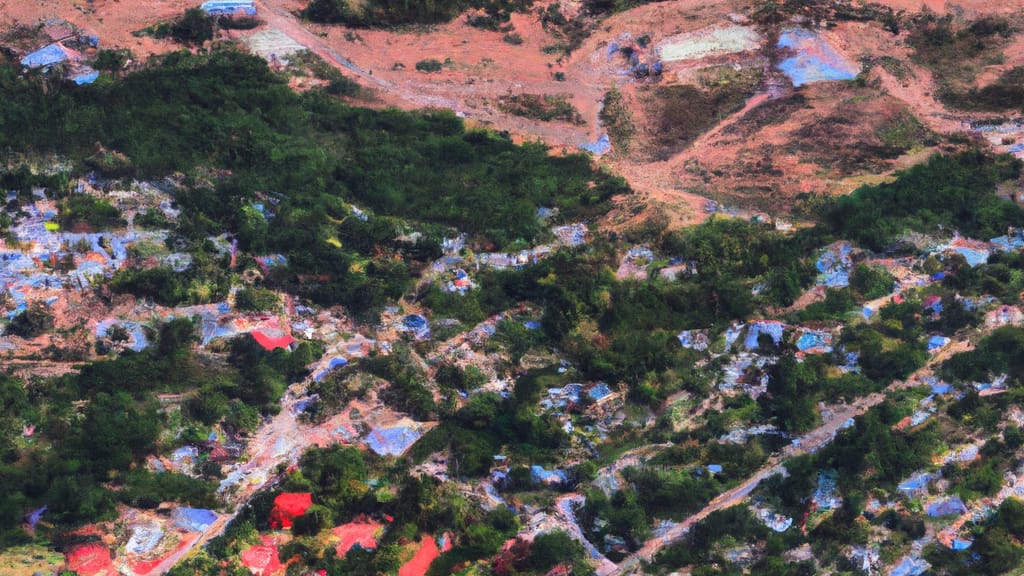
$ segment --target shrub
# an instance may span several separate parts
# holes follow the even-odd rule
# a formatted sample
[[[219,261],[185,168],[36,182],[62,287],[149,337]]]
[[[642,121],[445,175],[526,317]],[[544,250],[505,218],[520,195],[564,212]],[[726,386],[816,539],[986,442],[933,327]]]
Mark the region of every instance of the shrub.
[[[262,20],[258,18],[250,16],[220,16],[217,21],[218,25],[223,29],[250,30],[255,28],[263,24]]]
[[[427,73],[436,72],[440,71],[444,65],[438,59],[425,59],[417,62],[415,66],[416,70]]]
[[[604,95],[602,108],[599,115],[599,119],[606,129],[611,139],[620,150],[627,152],[636,129],[630,112],[621,93],[616,87],[612,86]]]
[[[521,35],[517,33],[508,33],[503,36],[502,40],[507,43],[513,45],[521,45],[524,41]]]
[[[41,305],[34,305],[12,319],[6,330],[7,334],[19,336],[25,338],[33,338],[45,333],[52,329],[54,324],[52,315]]]
[[[97,52],[96,57],[93,63],[93,67],[98,70],[114,72],[124,68],[129,60],[133,59],[133,55],[131,51],[127,49],[102,49]]]
[[[338,96],[346,96],[351,97],[356,96],[360,93],[361,87],[356,81],[343,76],[339,76],[331,79],[328,85],[325,89],[327,93]]]
[[[187,10],[171,27],[171,34],[174,39],[185,44],[200,44],[213,39],[213,18],[208,15],[200,8],[192,8]]]
[[[552,95],[520,94],[503,98],[498,107],[503,111],[511,114],[543,121],[564,121],[579,125],[586,124],[580,114],[568,99],[569,95]]]
[[[260,288],[245,288],[236,293],[236,307],[240,310],[257,312],[275,309],[280,305],[280,300],[277,295],[272,291]]]

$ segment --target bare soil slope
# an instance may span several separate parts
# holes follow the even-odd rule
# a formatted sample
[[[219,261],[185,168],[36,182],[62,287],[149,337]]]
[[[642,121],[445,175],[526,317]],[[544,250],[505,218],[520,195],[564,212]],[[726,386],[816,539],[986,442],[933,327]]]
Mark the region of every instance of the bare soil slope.
[[[914,62],[906,29],[894,34],[877,21],[837,21],[813,30],[840,57],[861,70],[860,82],[818,82],[795,87],[777,66],[793,53],[775,48],[781,30],[809,24],[799,19],[761,26],[749,20],[756,6],[740,0],[674,0],[649,4],[602,19],[584,16],[580,0],[561,2],[562,15],[582,20],[592,33],[569,55],[556,47],[565,38],[542,24],[540,12],[549,2],[539,1],[530,14],[513,14],[508,32],[482,30],[469,26],[464,15],[445,25],[397,30],[361,29],[311,24],[297,17],[306,0],[256,0],[265,29],[279,30],[372,90],[379,103],[403,108],[448,107],[477,125],[507,131],[519,140],[542,140],[559,153],[594,143],[610,129],[600,121],[603,96],[614,85],[621,93],[628,121],[636,128],[629,141],[612,133],[612,151],[600,160],[628,179],[649,209],[627,202],[611,218],[618,224],[648,217],[652,209],[666,212],[673,224],[687,224],[705,217],[703,197],[711,197],[739,207],[782,213],[795,205],[800,195],[846,193],[861,183],[926,157],[922,150],[939,148],[945,136],[965,129],[966,121],[979,119],[946,108],[936,97],[938,86],[930,71]],[[34,23],[57,15],[100,36],[102,46],[124,46],[141,56],[178,48],[172,42],[132,37],[131,32],[175,16],[198,2],[185,0],[154,0],[143,3],[112,0],[44,0],[29,3],[0,0],[4,22]],[[757,33],[758,43],[739,52],[714,52],[697,59],[665,62],[662,75],[637,78],[633,66],[657,61],[665,43],[695,33],[739,25]],[[885,0],[878,3],[909,14],[923,10],[952,14],[958,23],[992,15],[1014,18],[1024,7],[1024,0],[966,0],[952,4],[935,0]],[[561,97],[577,111],[580,122],[546,121],[511,114],[501,102],[520,95]],[[983,87],[1024,61],[1024,32],[1016,31],[1003,47],[1003,58],[982,69],[976,84]],[[418,71],[417,64],[431,59],[443,64],[437,72]],[[252,33],[231,32],[232,39]]]

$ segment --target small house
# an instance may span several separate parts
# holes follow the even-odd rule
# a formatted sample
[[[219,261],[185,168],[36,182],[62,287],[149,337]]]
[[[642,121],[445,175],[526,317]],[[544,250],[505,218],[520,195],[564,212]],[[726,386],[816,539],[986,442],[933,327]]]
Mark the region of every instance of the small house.
[[[200,8],[209,15],[214,16],[218,16],[225,15],[229,16],[239,14],[247,16],[256,16],[257,12],[254,2],[251,0],[211,0],[202,4]]]
[[[66,47],[59,42],[55,42],[44,47],[23,57],[20,62],[23,67],[30,69],[48,69],[54,66],[67,62],[76,62],[81,59],[81,55],[77,52]]]

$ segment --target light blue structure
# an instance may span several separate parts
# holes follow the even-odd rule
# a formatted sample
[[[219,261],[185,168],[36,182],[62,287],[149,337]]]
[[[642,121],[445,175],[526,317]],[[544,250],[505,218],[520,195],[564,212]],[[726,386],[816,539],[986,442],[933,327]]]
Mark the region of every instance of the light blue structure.
[[[212,16],[221,15],[232,15],[240,13],[249,16],[255,16],[257,13],[255,5],[252,0],[212,0],[203,3],[200,7],[203,11]]]
[[[22,66],[33,69],[40,68],[47,68],[69,60],[69,53],[64,47],[55,43],[46,46],[25,56],[20,62]]]
[[[797,51],[796,55],[786,59],[779,64],[780,70],[789,76],[794,86],[799,87],[805,84],[824,81],[849,80],[855,79],[860,67],[842,57],[832,46],[812,31],[800,28],[794,28],[782,32],[778,42],[778,48],[787,48]]]
[[[190,531],[203,532],[213,524],[217,518],[217,514],[210,510],[182,507],[174,510],[172,516],[175,526]]]
[[[86,85],[94,83],[99,77],[99,72],[90,68],[85,68],[78,73],[71,76],[70,79],[78,86]]]

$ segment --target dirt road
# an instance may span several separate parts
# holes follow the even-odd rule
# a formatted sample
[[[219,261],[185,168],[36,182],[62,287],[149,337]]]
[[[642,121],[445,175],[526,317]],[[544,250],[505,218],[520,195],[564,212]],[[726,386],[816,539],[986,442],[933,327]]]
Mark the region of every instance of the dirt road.
[[[905,380],[892,382],[884,391],[863,397],[848,405],[833,408],[829,419],[819,427],[800,437],[784,450],[782,456],[770,458],[769,463],[739,485],[719,495],[700,511],[674,526],[661,536],[649,540],[632,555],[619,563],[618,568],[613,574],[620,575],[635,573],[641,566],[641,561],[650,562],[661,548],[682,539],[692,526],[714,512],[740,504],[763,480],[775,474],[784,472],[784,458],[816,452],[831,442],[839,431],[850,424],[851,419],[863,414],[886,399],[889,393],[921,384],[919,376],[931,374],[932,368],[949,358],[952,354],[970,349],[969,342],[957,340],[930,358],[927,364]]]
[[[394,86],[362,69],[333,49],[321,38],[303,26],[296,16],[278,4],[269,0],[256,0],[257,11],[270,27],[280,30],[302,45],[328,62],[350,73],[354,73],[365,83],[392,90]]]
[[[333,35],[340,27],[322,28],[332,33],[318,31],[317,25],[305,23],[292,12],[294,2],[287,0],[256,0],[258,11],[269,27],[277,29],[350,76],[354,74],[361,84],[377,89],[376,96],[385,104],[410,109],[429,107],[448,108],[463,116],[509,131],[523,140],[541,140],[552,146],[565,145],[578,146],[596,139],[597,107],[595,103],[603,92],[603,87],[576,84],[568,91],[566,85],[547,78],[541,78],[485,74],[486,69],[454,72],[428,76],[411,69],[399,71],[390,69],[402,53],[417,59],[423,50],[423,38],[417,35],[361,30],[359,34],[364,41],[342,44],[357,52],[354,56],[344,56],[335,47],[340,44]],[[581,96],[573,101],[587,119],[587,126],[576,126],[562,122],[545,122],[510,116],[487,104],[505,95],[515,93],[557,93],[570,91]],[[459,30],[463,34],[480,32],[471,30]],[[530,68],[544,68],[531,62]]]
[[[815,452],[829,443],[840,429],[844,427],[850,419],[865,412],[871,407],[880,403],[885,399],[885,394],[877,393],[863,398],[850,405],[834,410],[831,419],[818,428],[802,436],[784,451],[783,455],[770,459],[768,464],[756,472],[742,483],[718,496],[701,510],[668,530],[662,536],[650,539],[635,553],[618,564],[618,568],[613,574],[629,574],[640,568],[641,561],[650,562],[661,548],[682,539],[689,531],[691,527],[713,513],[739,504],[765,479],[784,472],[783,458]]]
[[[583,505],[585,498],[579,494],[568,494],[558,498],[555,503],[556,511],[562,522],[569,530],[570,536],[582,543],[593,561],[597,564],[596,570],[597,576],[606,576],[616,571],[616,565],[601,554],[599,550],[584,537],[575,515],[575,508]]]

